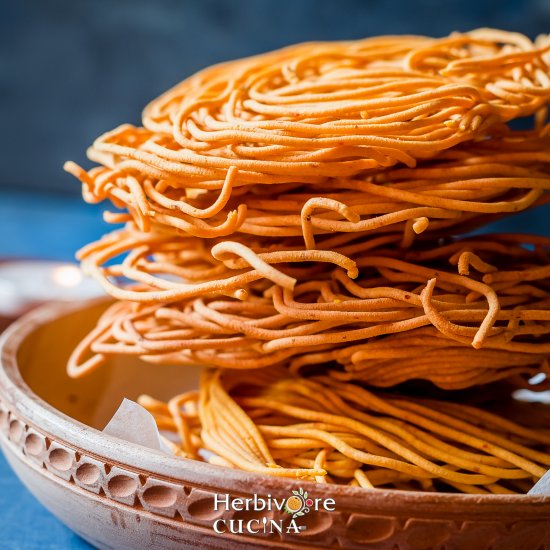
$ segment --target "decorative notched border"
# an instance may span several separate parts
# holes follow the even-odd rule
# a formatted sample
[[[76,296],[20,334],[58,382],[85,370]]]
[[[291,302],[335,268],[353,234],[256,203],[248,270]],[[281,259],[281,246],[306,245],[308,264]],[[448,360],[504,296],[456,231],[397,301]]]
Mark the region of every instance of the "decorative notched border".
[[[89,491],[120,504],[137,509],[141,508],[157,516],[160,523],[166,518],[180,522],[183,530],[199,527],[211,529],[216,519],[282,519],[287,523],[291,517],[283,512],[264,512],[223,510],[215,511],[214,506],[215,491],[165,480],[90,456],[48,435],[18,416],[0,398],[0,435],[15,452],[41,469],[46,470],[63,482],[72,484],[84,492]],[[550,548],[550,520],[489,521],[485,520],[457,521],[448,519],[403,517],[388,516],[339,511],[337,502],[335,512],[317,511],[300,518],[298,523],[307,527],[298,534],[254,534],[233,535],[233,540],[251,543],[262,540],[274,548],[283,543],[286,548],[291,543],[298,546],[328,548],[425,549],[465,550],[508,549],[537,549]]]

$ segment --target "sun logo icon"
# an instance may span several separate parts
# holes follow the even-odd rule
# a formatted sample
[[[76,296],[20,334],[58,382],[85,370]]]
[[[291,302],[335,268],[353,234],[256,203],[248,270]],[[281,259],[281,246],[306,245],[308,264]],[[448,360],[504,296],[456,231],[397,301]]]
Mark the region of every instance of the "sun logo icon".
[[[301,488],[298,490],[293,490],[291,495],[286,501],[284,508],[287,513],[292,515],[293,519],[294,518],[305,515],[310,511],[310,507],[313,505],[313,501],[308,497],[308,493]]]

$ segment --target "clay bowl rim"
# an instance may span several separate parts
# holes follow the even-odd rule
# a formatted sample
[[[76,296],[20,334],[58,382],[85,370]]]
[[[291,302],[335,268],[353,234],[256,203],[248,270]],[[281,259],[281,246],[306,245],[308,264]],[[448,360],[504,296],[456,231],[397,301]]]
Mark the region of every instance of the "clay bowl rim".
[[[403,491],[392,489],[378,489],[371,492],[361,488],[342,485],[320,484],[247,472],[169,455],[107,435],[72,418],[51,406],[31,390],[24,381],[18,368],[17,353],[21,344],[39,327],[80,310],[108,303],[109,299],[103,297],[89,300],[64,303],[56,302],[48,303],[32,310],[16,321],[0,336],[0,394],[11,408],[16,410],[24,420],[37,427],[55,440],[99,458],[122,466],[127,465],[146,474],[152,474],[163,479],[234,494],[252,494],[254,489],[261,489],[262,494],[269,492],[275,496],[288,495],[291,490],[304,485],[315,488],[316,496],[335,499],[339,507],[356,509],[359,503],[375,504],[380,511],[404,509],[410,511],[413,505],[417,513],[421,507],[426,509],[448,505],[456,513],[458,508],[471,511],[471,505],[476,504],[480,512],[486,507],[494,509],[494,505],[511,506],[516,514],[520,512],[519,508],[532,511],[550,503],[550,496],[536,495],[461,494],[437,492]]]

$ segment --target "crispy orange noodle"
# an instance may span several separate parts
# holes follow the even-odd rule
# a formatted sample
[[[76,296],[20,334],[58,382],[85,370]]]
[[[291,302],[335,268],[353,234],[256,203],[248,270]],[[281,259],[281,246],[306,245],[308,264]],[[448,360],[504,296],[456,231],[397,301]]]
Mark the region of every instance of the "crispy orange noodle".
[[[151,363],[208,366],[199,391],[177,396],[166,404],[144,395],[139,402],[153,413],[160,428],[176,434],[167,441],[176,454],[215,463],[273,475],[361,486],[470,492],[526,492],[549,466],[548,435],[500,418],[497,413],[385,391],[395,386],[403,393],[421,383],[426,389],[463,390],[500,382],[504,388],[548,389],[550,336],[549,238],[519,234],[474,235],[470,232],[503,217],[547,203],[550,186],[550,125],[546,122],[550,93],[550,40],[490,29],[481,29],[437,39],[415,36],[376,37],[358,41],[304,44],[211,67],[181,82],[145,107],[141,127],[123,125],[97,138],[87,154],[98,165],[87,171],[70,161],[64,167],[81,181],[84,200],[90,203],[109,201],[116,210],[104,212],[106,222],[124,225],[77,253],[83,269],[116,300],[67,362],[69,375],[79,378],[102,366],[112,354],[135,355]],[[520,117],[533,117],[532,129],[512,130],[507,123]]]
[[[277,476],[303,479],[317,482],[357,485],[371,489],[379,487],[419,490],[456,490],[469,493],[508,493],[525,492],[550,467],[550,436],[547,431],[533,429],[502,418],[486,410],[458,404],[372,392],[353,384],[337,382],[325,376],[307,378],[290,376],[284,369],[263,369],[247,372],[245,376],[237,371],[205,371],[200,391],[176,397],[166,404],[143,394],[138,401],[153,414],[160,429],[173,434],[172,445],[181,456],[200,456],[211,463]],[[188,441],[176,433],[182,420],[189,426],[192,436]],[[175,409],[169,405],[175,401],[184,405]],[[535,411],[538,405],[528,405]]]
[[[128,229],[101,251],[103,262],[127,248],[133,250],[121,263],[100,267],[85,258],[85,264],[115,297],[122,299],[105,313],[96,330],[75,351],[68,365],[72,376],[81,376],[98,367],[108,355],[121,353],[140,356],[147,361],[185,365],[190,364],[246,369],[286,364],[296,372],[324,363],[334,363],[332,375],[340,380],[360,380],[376,386],[388,387],[412,379],[427,379],[443,389],[456,389],[506,379],[518,386],[528,386],[528,380],[539,372],[547,373],[550,353],[550,298],[545,267],[550,239],[521,235],[494,235],[453,240],[434,248],[431,240],[413,249],[399,251],[384,239],[371,239],[366,252],[361,244],[349,244],[339,253],[321,256],[322,251],[267,252],[256,255],[243,245],[239,248],[223,241],[213,247],[217,259],[203,248],[195,249],[196,240],[162,236],[144,241],[140,233]],[[128,288],[116,286],[113,275],[133,279],[139,286]],[[499,280],[492,285],[486,283],[487,276]],[[316,260],[303,264],[303,258]]]

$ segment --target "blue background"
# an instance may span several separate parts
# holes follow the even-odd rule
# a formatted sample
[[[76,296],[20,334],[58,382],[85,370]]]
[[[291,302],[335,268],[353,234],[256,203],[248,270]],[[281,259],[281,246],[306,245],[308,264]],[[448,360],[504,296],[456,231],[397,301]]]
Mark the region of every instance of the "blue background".
[[[36,257],[69,260],[77,248],[101,235],[107,229],[101,220],[101,208],[82,204],[77,182],[60,170],[64,160],[71,159],[88,166],[84,150],[97,135],[123,122],[138,123],[140,111],[148,101],[189,74],[211,63],[257,53],[298,41],[359,38],[376,34],[410,33],[436,36],[486,25],[519,31],[531,36],[550,31],[550,0],[438,0],[403,0],[391,2],[374,0],[71,0],[0,0],[0,257]],[[0,454],[0,549],[39,549],[89,548],[38,504],[11,473]],[[548,208],[523,214],[496,225],[497,229],[548,233]]]

